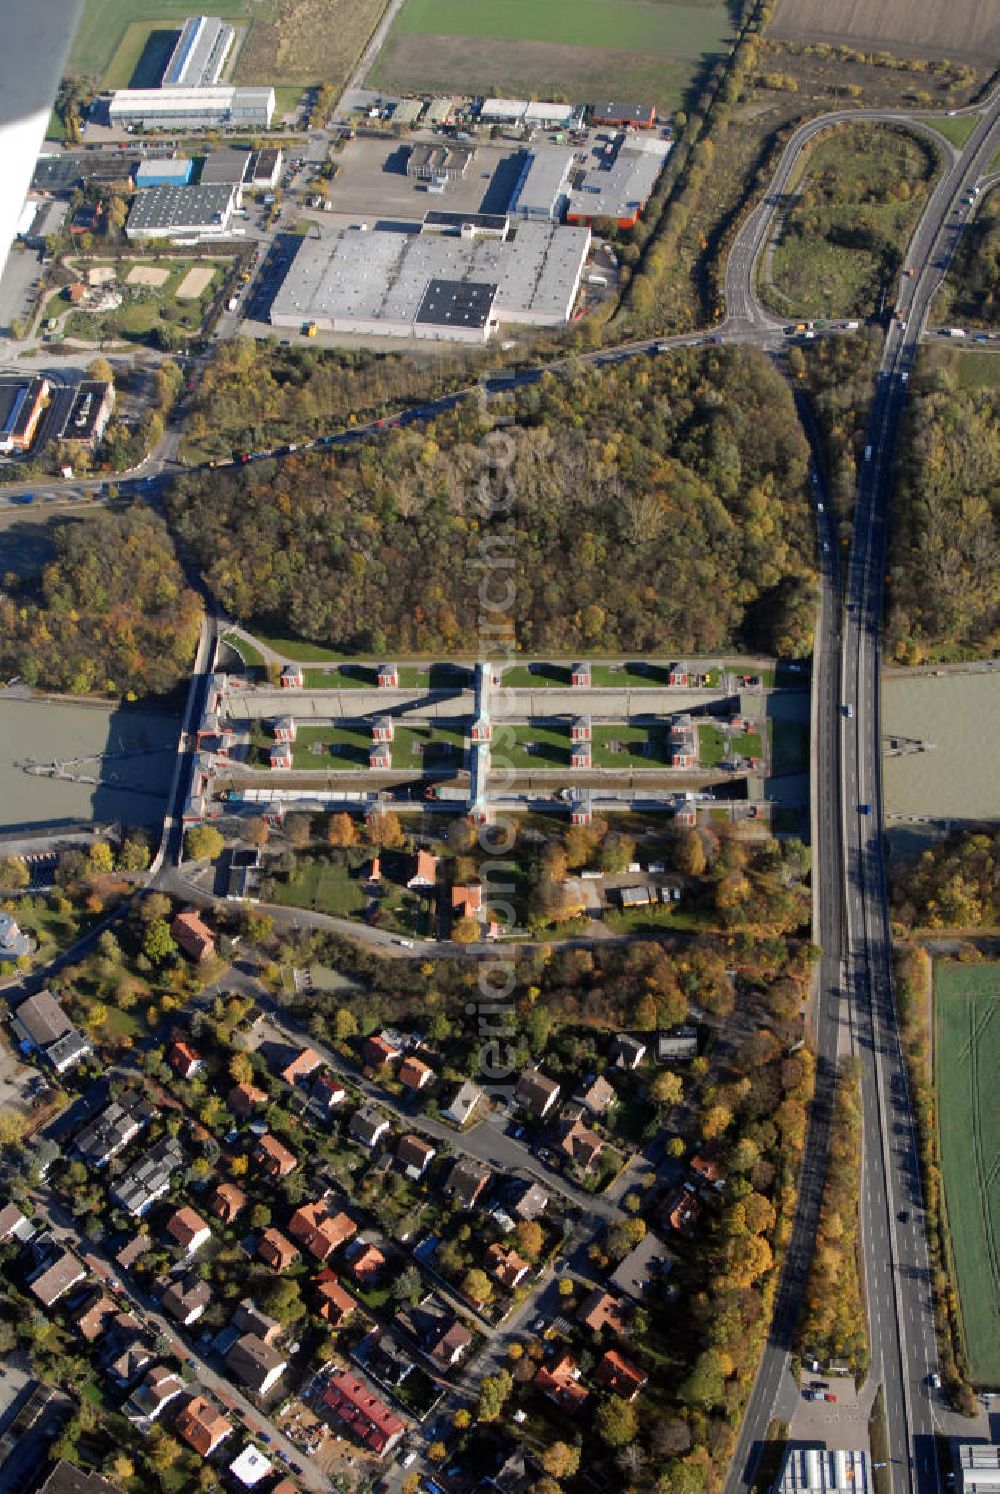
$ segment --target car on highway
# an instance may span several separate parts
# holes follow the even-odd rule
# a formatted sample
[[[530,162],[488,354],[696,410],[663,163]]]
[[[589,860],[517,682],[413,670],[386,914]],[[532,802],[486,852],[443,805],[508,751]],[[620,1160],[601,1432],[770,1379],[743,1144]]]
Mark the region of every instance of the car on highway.
[[[872,811],[872,807],[870,803],[861,803],[859,806],[859,813],[863,815],[871,815]]]
[[[843,708],[844,716],[848,719],[853,719],[853,704],[848,701]]]
[[[902,1223],[906,1223],[909,1221],[910,1215],[908,1210],[902,1210],[898,1212],[897,1217],[898,1221]]]
[[[830,1392],[825,1392],[823,1395],[823,1400],[828,1403],[836,1403],[837,1399],[837,1394]]]
[[[935,1389],[941,1389],[941,1376],[935,1372],[930,1374],[928,1381],[930,1388]]]

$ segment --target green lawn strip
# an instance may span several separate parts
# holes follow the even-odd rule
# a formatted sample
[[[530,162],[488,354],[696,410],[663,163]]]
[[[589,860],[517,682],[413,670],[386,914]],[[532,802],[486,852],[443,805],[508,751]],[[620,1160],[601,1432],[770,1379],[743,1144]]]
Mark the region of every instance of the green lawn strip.
[[[956,1271],[970,1372],[974,1382],[991,1385],[1000,1382],[1000,1193],[995,1164],[1000,1151],[1000,1092],[995,1081],[1000,1068],[1000,963],[963,966],[953,962],[934,962],[935,1079],[938,1096],[938,1117],[947,1219]]]
[[[667,763],[666,731],[658,724],[640,725],[608,724],[593,727],[592,758],[595,766],[615,768],[661,768]],[[613,744],[620,744],[620,750],[613,750]]]
[[[332,916],[350,917],[364,911],[370,897],[362,887],[357,875],[346,863],[336,859],[309,858],[299,860],[295,871],[287,882],[278,882],[273,896],[279,904],[325,913]]]
[[[983,350],[963,350],[958,354],[957,369],[959,386],[963,389],[996,388],[1000,386],[1000,351]]]
[[[980,121],[982,115],[974,113],[952,118],[939,116],[921,116],[918,121],[934,129],[956,147],[963,148]]]
[[[342,652],[317,644],[288,636],[271,634],[258,630],[254,630],[256,636],[265,646],[284,657],[297,662],[342,662],[345,657]]]
[[[775,719],[768,722],[768,727],[771,737],[771,770],[774,775],[806,772],[809,762],[809,729],[807,723]]]
[[[698,727],[699,753],[700,766],[705,769],[718,767],[726,756],[727,746],[727,739],[724,733],[716,726],[710,723],[700,723]]]
[[[646,907],[637,907],[621,910],[609,908],[605,913],[602,922],[611,932],[624,934],[667,929],[682,931],[694,931],[706,926],[705,916],[696,909],[682,904],[652,904]]]
[[[335,668],[308,668],[303,671],[304,685],[305,689],[345,689],[358,688],[371,689],[377,687],[377,669],[359,665],[345,665]]]
[[[569,687],[571,680],[569,667],[540,661],[532,665],[518,665],[503,671],[503,687],[510,689],[526,689],[550,686]]]
[[[667,683],[668,670],[666,666],[643,666],[640,661],[616,665],[600,664],[592,666],[592,681],[594,687],[609,688],[643,688],[664,687]]]
[[[555,727],[532,724],[508,727],[504,722],[496,729],[495,738],[497,760],[516,769],[565,767],[569,765],[570,745],[568,727]],[[529,745],[538,749],[530,752]]]
[[[222,641],[243,659],[245,664],[252,667],[266,667],[264,656],[254,646],[239,635],[231,633],[223,635]]]
[[[437,36],[482,37],[607,49],[625,49],[695,59],[719,49],[732,30],[723,6],[695,6],[665,3],[650,5],[626,0],[550,0],[542,7],[533,0],[494,0],[488,7],[468,5],[467,0],[408,0],[393,28],[397,34],[429,34]]]

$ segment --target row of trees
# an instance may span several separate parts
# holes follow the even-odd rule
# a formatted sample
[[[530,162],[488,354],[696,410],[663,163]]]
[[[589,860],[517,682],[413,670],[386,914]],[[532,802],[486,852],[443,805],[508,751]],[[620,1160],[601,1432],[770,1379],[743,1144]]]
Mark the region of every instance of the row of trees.
[[[891,579],[887,625],[887,644],[900,662],[915,664],[928,659],[996,653],[1000,637],[1000,390],[929,389],[917,391],[908,403],[900,447],[901,456],[890,535]]]
[[[146,510],[121,515],[107,514],[56,529],[55,556],[39,578],[6,575],[0,601],[0,667],[7,676],[18,674],[30,686],[72,693],[130,694],[161,693],[173,688],[191,667],[201,621],[201,601],[186,585],[167,529],[161,518]]]
[[[957,321],[961,324],[973,323],[993,327],[1000,325],[1000,194],[994,189],[978,206],[959,238],[950,269],[941,289],[934,314],[943,321]]]
[[[484,439],[493,427],[490,415],[470,401],[418,429],[397,430],[377,445],[212,473],[191,474],[177,481],[169,511],[182,537],[202,560],[209,586],[231,615],[352,651],[446,652],[476,647],[485,591],[504,600],[499,616],[520,648],[562,652],[610,649],[710,651],[732,641],[801,656],[811,648],[814,605],[813,541],[804,488],[808,453],[792,400],[779,375],[753,350],[713,349],[709,355],[687,352],[651,363],[635,360],[612,371],[550,376],[518,396],[503,435],[506,471],[491,479]],[[482,499],[482,483],[504,501],[498,515]]]

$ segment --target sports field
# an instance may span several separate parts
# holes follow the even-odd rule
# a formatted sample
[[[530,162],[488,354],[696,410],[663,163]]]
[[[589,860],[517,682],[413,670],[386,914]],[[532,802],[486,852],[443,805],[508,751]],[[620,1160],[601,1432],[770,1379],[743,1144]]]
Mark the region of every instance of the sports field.
[[[663,112],[678,108],[700,67],[723,52],[732,30],[726,5],[710,3],[647,3],[641,0],[510,0],[407,0],[369,77],[369,84],[390,91],[507,94],[565,98],[583,102],[601,96],[653,101]]]
[[[1000,1087],[1000,963],[969,965],[941,961],[934,964],[935,1063],[940,1137],[948,1218],[955,1259],[970,1372],[975,1383],[1000,1387]]]

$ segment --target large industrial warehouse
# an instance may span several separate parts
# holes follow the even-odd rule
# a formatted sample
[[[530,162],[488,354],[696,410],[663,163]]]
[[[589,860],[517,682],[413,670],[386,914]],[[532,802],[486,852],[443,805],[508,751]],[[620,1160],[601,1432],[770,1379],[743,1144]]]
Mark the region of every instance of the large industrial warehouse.
[[[269,318],[274,326],[290,328],[313,322],[320,330],[355,334],[484,342],[504,322],[546,326],[562,325],[571,317],[590,243],[590,230],[535,222],[520,224],[514,236],[481,236],[468,224],[458,234],[343,231],[326,239],[303,239],[272,305]]]
[[[110,124],[117,127],[148,129],[239,128],[269,128],[275,107],[275,95],[272,87],[245,87],[215,86],[211,87],[167,87],[148,89],[124,89],[113,92],[109,108]]]

